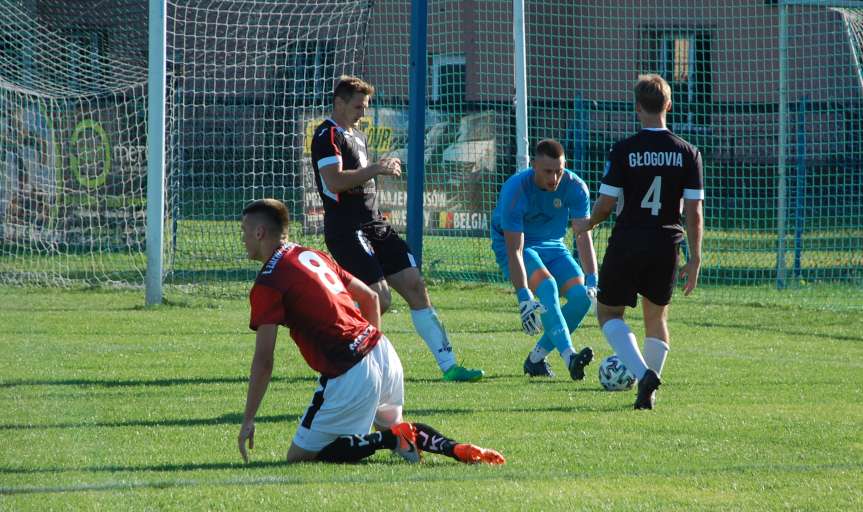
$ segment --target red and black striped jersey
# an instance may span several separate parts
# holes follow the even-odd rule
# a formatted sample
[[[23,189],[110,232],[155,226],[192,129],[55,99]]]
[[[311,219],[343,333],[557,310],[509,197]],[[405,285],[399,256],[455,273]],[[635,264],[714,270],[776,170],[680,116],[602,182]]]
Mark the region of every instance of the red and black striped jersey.
[[[256,331],[261,325],[274,324],[289,327],[290,334],[309,366],[324,376],[333,377],[343,374],[357,363],[378,343],[381,333],[362,316],[347,288],[353,277],[324,253],[292,243],[284,243],[270,258],[261,269],[250,292],[251,313],[250,328]]]

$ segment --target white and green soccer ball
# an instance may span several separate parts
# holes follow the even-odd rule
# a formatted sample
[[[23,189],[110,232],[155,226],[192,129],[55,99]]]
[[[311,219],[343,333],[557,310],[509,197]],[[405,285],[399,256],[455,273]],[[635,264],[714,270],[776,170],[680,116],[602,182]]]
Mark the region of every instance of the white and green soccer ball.
[[[631,389],[636,382],[636,378],[626,367],[616,354],[614,354],[605,358],[599,366],[599,381],[603,388],[608,391],[621,391]]]

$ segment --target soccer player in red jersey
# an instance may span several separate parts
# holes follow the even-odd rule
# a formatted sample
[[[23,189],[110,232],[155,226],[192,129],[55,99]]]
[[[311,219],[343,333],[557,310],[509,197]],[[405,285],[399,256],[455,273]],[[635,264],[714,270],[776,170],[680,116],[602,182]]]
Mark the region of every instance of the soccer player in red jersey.
[[[503,464],[505,459],[497,452],[465,443],[458,443],[424,424],[402,422],[403,374],[400,360],[389,340],[379,331],[380,307],[377,293],[337,265],[327,254],[286,241],[289,214],[284,204],[274,199],[262,199],[249,204],[243,211],[242,225],[243,241],[249,258],[264,263],[250,292],[251,313],[250,328],[256,331],[256,346],[251,368],[244,418],[238,438],[238,447],[244,460],[248,462],[248,450],[254,446],[254,419],[271,378],[278,325],[286,326],[309,367],[320,373],[319,384],[287,453],[288,462],[310,461],[351,462],[360,460],[380,449],[390,449],[410,462],[419,462],[421,450],[446,455],[466,463]],[[369,434],[373,423],[378,431]]]

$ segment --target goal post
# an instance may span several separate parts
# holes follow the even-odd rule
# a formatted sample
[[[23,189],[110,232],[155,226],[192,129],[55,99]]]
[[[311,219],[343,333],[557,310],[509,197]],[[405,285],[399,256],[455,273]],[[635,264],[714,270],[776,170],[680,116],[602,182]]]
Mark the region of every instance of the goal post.
[[[425,36],[412,27],[412,11],[422,5],[406,0],[215,0],[204,2],[169,0],[32,0],[9,3],[0,13],[0,283],[48,286],[99,285],[146,287],[146,302],[158,303],[165,290],[200,290],[208,294],[241,293],[258,270],[244,255],[237,231],[239,213],[246,202],[262,197],[282,198],[291,210],[291,239],[322,249],[323,208],[313,180],[308,142],[313,129],[331,110],[331,90],[339,74],[356,74],[375,85],[376,93],[360,128],[367,134],[370,160],[396,156],[404,162],[402,178],[379,177],[380,210],[422,256],[423,274],[438,279],[501,281],[488,241],[489,221],[502,183],[529,159],[529,149],[539,138],[554,137],[563,143],[569,164],[596,192],[610,145],[638,129],[630,91],[638,73],[658,72],[670,80],[674,94],[669,126],[703,151],[706,185],[703,284],[787,286],[814,281],[859,284],[863,276],[863,3],[851,1],[742,0],[733,2],[554,0],[426,0]],[[600,256],[611,230],[608,222],[593,233]]]
[[[163,295],[162,287],[165,207],[165,129],[166,83],[166,0],[149,0],[148,36],[148,149],[147,172],[147,219],[146,252],[147,261],[145,281],[145,301],[147,305],[161,304]]]
[[[407,231],[407,241],[412,250],[418,266],[422,266],[424,223],[423,199],[424,183],[424,141],[426,121],[425,117],[426,105],[427,42],[428,2],[424,0],[411,0],[410,78],[409,91],[410,102],[408,116],[410,125],[408,135],[407,168],[413,171],[408,174],[407,200],[408,204],[406,215]]]
[[[790,208],[788,202],[788,161],[794,146],[798,157],[797,166],[797,178],[795,210],[795,249],[793,259],[793,270],[796,277],[800,275],[803,224],[804,194],[806,144],[805,111],[800,108],[798,125],[797,142],[792,144],[788,127],[794,124],[789,108],[789,9],[793,7],[815,7],[836,9],[842,16],[842,22],[846,30],[850,57],[849,61],[852,72],[856,69],[860,87],[859,91],[863,96],[863,73],[858,48],[863,48],[859,36],[855,37],[853,26],[854,17],[858,20],[863,9],[863,2],[856,0],[778,0],[779,16],[779,101],[778,132],[777,199],[777,230],[776,287],[780,289],[787,287],[787,227]],[[804,97],[801,107],[808,103],[808,97]]]

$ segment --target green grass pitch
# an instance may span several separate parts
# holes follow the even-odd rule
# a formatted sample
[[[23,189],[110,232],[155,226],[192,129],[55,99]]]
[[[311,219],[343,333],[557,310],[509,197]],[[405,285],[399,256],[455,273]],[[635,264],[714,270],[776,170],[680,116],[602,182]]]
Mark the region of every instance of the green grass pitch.
[[[400,353],[406,372],[407,418],[428,423],[456,438],[499,449],[509,460],[504,467],[463,466],[443,457],[427,456],[421,465],[408,465],[384,452],[356,465],[282,464],[290,439],[315,387],[314,377],[282,329],[273,381],[260,411],[252,465],[242,466],[236,445],[254,339],[247,327],[248,307],[244,299],[209,299],[178,295],[168,305],[144,309],[141,291],[66,291],[0,287],[0,510],[534,510],[862,510],[863,502],[863,289],[821,286],[782,292],[760,288],[701,288],[691,297],[676,296],[670,315],[671,349],[655,411],[632,411],[633,392],[601,392],[593,363],[584,382],[570,382],[557,355],[550,359],[559,376],[554,381],[529,381],[520,368],[533,340],[520,333],[513,295],[501,286],[436,285],[430,290],[461,361],[486,369],[487,379],[477,384],[443,383],[423,343],[414,333],[403,301],[384,317],[384,329]],[[576,345],[591,344],[602,358],[611,352],[592,317],[575,334]],[[635,309],[628,315],[637,333],[641,331],[640,313]]]

